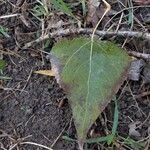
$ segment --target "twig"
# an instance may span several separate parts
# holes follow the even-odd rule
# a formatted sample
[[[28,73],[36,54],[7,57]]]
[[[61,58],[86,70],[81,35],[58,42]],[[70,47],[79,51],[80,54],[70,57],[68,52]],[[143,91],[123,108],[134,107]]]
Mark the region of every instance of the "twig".
[[[148,96],[150,95],[150,91],[147,91],[142,93],[134,96],[136,97],[134,98],[139,99],[143,97]]]
[[[28,77],[25,84],[20,93],[21,94],[23,92],[27,85],[31,77],[33,70],[34,69],[31,69]]]
[[[150,54],[146,54],[134,51],[129,51],[128,54],[134,56],[138,58],[146,59],[150,59]]]
[[[76,29],[71,29],[61,30],[50,33],[35,40],[25,44],[25,45],[21,48],[26,49],[30,47],[35,43],[38,43],[51,37],[52,38],[54,38],[60,36],[65,36],[73,34],[91,34],[93,33],[93,29],[89,28],[74,28]],[[140,39],[150,40],[150,33],[137,32],[131,31],[125,31],[111,32],[96,30],[95,34],[98,36],[116,36],[131,37],[142,38]]]
[[[97,30],[95,33],[96,35],[101,36],[118,36],[129,37],[133,37],[145,39],[150,40],[150,34],[148,33],[139,32],[129,31],[125,31],[111,32]],[[85,29],[87,28],[83,29],[79,29],[79,31],[78,32],[82,34],[91,34],[92,33],[92,29],[87,29],[89,28]]]
[[[54,150],[48,147],[37,143],[31,142],[23,142],[19,144],[22,145],[26,144],[38,146],[44,148],[48,150]]]
[[[72,120],[72,117],[70,120],[65,126],[58,136],[54,141],[51,146],[52,149],[56,143],[59,139],[67,127]]]
[[[8,15],[0,16],[0,19],[3,19],[13,17],[19,16],[21,14],[12,14]]]
[[[116,33],[118,31],[123,18],[124,13],[122,11],[121,16],[118,23],[117,27],[115,31]]]
[[[8,149],[11,150],[12,150],[19,144],[17,143],[13,145]]]
[[[119,14],[127,10],[131,9],[140,8],[144,8],[148,7],[149,9],[150,5],[140,5],[142,6],[137,6],[129,7],[122,9],[118,12],[116,13],[115,14],[110,20],[109,18],[109,21],[105,24],[104,29],[104,31],[106,27],[112,20],[113,19]]]
[[[134,129],[142,128],[143,125],[145,125],[145,123],[149,121],[150,117],[150,111],[149,113],[145,120],[139,125]]]
[[[35,40],[25,44],[22,48],[22,49],[26,49],[30,47],[35,43],[40,43],[40,42],[45,40],[51,37],[49,35],[48,33],[47,35],[39,37],[39,38]]]

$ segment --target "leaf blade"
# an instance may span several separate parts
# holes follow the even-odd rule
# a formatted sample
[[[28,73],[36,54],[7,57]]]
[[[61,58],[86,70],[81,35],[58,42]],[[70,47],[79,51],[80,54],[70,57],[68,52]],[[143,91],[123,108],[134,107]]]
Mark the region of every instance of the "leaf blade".
[[[79,140],[84,142],[86,138],[86,134],[89,129],[94,122],[109,102],[113,94],[118,90],[121,83],[125,79],[125,74],[130,63],[130,59],[128,55],[121,49],[116,46],[116,45],[109,42],[104,42],[95,40],[94,39],[92,57],[90,52],[91,40],[87,38],[76,38],[72,40],[63,40],[55,45],[52,50],[55,56],[59,58],[61,63],[64,67],[60,75],[61,79],[61,85],[67,93],[70,104],[72,109],[78,136]],[[88,71],[91,66],[91,72]]]

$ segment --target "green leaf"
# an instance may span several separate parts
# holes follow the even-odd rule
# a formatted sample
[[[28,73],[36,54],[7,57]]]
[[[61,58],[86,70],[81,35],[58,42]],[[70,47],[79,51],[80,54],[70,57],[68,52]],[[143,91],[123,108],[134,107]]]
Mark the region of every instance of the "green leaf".
[[[62,136],[62,139],[72,142],[75,142],[78,141],[67,136]]]
[[[11,37],[8,35],[8,29],[0,25],[0,35],[2,35],[6,37],[7,38]]]
[[[67,94],[69,102],[71,106],[73,112],[73,116],[77,132],[79,143],[84,143],[86,139],[87,132],[91,126],[110,101],[111,99],[117,91],[124,80],[126,76],[127,70],[130,64],[131,58],[120,48],[114,44],[110,42],[104,41],[94,40],[93,44],[93,48],[91,52],[91,39],[87,38],[76,38],[72,40],[65,39],[59,42],[53,47],[52,51],[52,55],[60,60],[60,66],[62,66],[60,74],[60,84]]]
[[[104,137],[95,138],[87,139],[85,142],[89,144],[97,143],[102,142],[106,142],[110,139],[111,135],[108,135]]]
[[[126,139],[122,137],[118,137],[122,140],[123,140],[123,143],[129,146],[133,149],[143,149],[147,146],[146,145],[144,141],[136,141],[129,137],[126,138]]]
[[[109,146],[112,142],[113,144],[113,141],[116,135],[118,124],[119,115],[117,101],[115,96],[115,101],[114,99],[115,103],[115,107],[114,118],[113,124],[112,133],[110,136],[110,137],[107,142]]]
[[[2,59],[0,59],[0,70],[4,69],[5,65],[6,67],[6,62]]]
[[[114,119],[113,123],[112,134],[115,135],[117,130],[118,124],[119,115],[117,101],[115,96],[115,106]]]
[[[87,15],[86,14],[86,0],[80,0],[82,4],[83,16]]]
[[[75,17],[72,12],[72,11],[66,3],[62,0],[50,0],[50,1],[53,5],[55,9],[64,13],[74,18],[75,18]]]

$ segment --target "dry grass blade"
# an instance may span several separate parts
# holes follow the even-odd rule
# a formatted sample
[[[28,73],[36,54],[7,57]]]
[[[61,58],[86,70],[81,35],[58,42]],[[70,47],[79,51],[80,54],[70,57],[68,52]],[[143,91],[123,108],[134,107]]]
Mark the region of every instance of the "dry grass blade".
[[[12,14],[8,15],[0,16],[0,19],[4,19],[14,17],[21,15],[19,14]]]
[[[54,146],[62,135],[65,130],[72,120],[72,117],[70,120],[65,126],[58,136],[54,141],[51,146],[51,148],[54,147]]]
[[[44,75],[49,76],[52,77],[50,76],[55,76],[56,74],[54,71],[50,70],[37,70],[39,71],[34,71],[34,73]]]
[[[20,145],[24,145],[27,144],[36,146],[49,150],[54,150],[50,148],[41,144],[36,143],[32,142],[23,142],[21,143],[20,144]]]

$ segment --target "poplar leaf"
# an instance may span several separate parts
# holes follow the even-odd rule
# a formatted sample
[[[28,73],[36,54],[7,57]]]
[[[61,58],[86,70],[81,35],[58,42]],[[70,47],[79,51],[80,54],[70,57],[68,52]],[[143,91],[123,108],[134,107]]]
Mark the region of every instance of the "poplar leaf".
[[[60,73],[60,84],[68,96],[68,100],[71,106],[74,120],[77,132],[80,150],[83,145],[86,139],[87,133],[91,126],[113,97],[126,77],[127,71],[131,61],[131,59],[124,50],[123,50],[116,45],[108,41],[104,41],[94,40],[93,45],[92,54],[91,51],[91,39],[87,38],[81,38],[76,38],[72,40],[63,39],[63,40],[56,43],[52,50],[51,54],[58,58],[60,63],[62,67]]]

